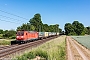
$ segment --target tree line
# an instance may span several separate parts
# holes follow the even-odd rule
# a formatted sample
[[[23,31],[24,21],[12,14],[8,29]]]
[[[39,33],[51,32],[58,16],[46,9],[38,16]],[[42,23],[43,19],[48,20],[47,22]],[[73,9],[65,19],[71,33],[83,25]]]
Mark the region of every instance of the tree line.
[[[16,35],[16,31],[14,30],[5,30],[5,31],[1,29],[0,30],[0,39],[6,39],[7,38],[11,39],[15,39]]]
[[[5,30],[5,31],[1,29],[0,30],[0,38],[2,39],[3,38],[7,38],[14,39],[16,36],[16,32],[18,30],[24,30],[31,31],[44,32],[62,32],[62,29],[59,28],[59,24],[52,25],[44,24],[43,23],[41,19],[41,15],[38,13],[36,14],[35,14],[33,18],[30,19],[28,23],[24,23],[20,26],[17,27],[16,31],[15,30]]]
[[[65,31],[65,34],[68,35],[83,35],[87,34],[90,35],[90,27],[84,27],[84,25],[78,21],[74,21],[71,25],[71,23],[66,23],[64,27]]]
[[[59,28],[59,24],[52,25],[44,24],[43,23],[41,19],[41,15],[38,13],[36,14],[35,14],[33,18],[30,19],[28,23],[21,24],[23,25],[18,27],[17,26],[17,30],[25,30],[32,31],[45,32],[61,32],[63,30]]]
[[[58,32],[62,34],[65,33],[67,35],[85,35],[86,34],[90,35],[90,27],[88,26],[89,27],[84,27],[84,25],[78,21],[74,21],[73,23],[66,23],[64,27],[65,32],[64,30],[63,32],[61,28],[59,28],[59,24],[52,25],[44,24],[41,19],[41,15],[38,13],[36,14],[35,14],[33,18],[30,19],[28,23],[24,23],[20,26],[17,27],[16,31],[15,30],[7,30],[3,31],[5,30],[0,29],[0,38],[7,38],[14,39],[16,36],[16,32],[18,30],[23,30],[32,31],[45,32]]]

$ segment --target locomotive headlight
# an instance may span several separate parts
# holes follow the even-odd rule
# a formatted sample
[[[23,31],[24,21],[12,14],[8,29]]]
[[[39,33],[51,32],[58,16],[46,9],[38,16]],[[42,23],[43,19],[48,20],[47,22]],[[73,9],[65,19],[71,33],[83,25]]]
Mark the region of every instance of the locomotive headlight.
[[[19,36],[16,37],[19,38]]]
[[[20,37],[23,38],[23,36]]]

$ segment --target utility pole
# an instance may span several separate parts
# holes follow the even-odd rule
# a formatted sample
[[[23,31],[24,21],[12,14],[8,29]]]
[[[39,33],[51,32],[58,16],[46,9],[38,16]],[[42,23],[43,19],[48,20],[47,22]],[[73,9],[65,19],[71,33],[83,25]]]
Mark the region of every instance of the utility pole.
[[[39,25],[39,32],[41,32],[41,25]]]

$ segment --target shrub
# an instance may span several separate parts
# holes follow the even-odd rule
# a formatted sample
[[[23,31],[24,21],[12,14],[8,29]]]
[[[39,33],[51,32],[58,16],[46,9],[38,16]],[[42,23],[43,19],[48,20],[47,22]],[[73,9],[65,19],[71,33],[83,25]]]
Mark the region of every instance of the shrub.
[[[22,57],[18,57],[17,60],[29,60],[24,56],[20,56]]]
[[[47,60],[48,58],[48,56],[47,51],[44,51],[40,49],[38,49],[35,51],[35,55],[38,56],[39,56],[46,59]]]
[[[15,39],[16,37],[17,36],[13,36],[9,37],[9,39]]]
[[[36,57],[35,56],[34,51],[33,53],[32,51],[28,53],[27,56],[28,59],[32,59]]]

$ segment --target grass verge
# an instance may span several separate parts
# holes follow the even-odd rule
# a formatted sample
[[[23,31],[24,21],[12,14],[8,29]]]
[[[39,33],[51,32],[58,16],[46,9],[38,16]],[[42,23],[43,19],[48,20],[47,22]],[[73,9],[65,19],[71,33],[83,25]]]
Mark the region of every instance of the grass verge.
[[[36,57],[38,60],[37,55],[39,58],[39,60],[65,60],[66,57],[64,56],[66,55],[65,52],[65,37],[67,36],[61,36],[55,39],[53,39],[36,48],[32,49],[31,51],[26,53],[22,55],[17,57],[18,59],[19,60],[34,60]]]
[[[4,40],[0,40],[0,45],[10,45],[11,43],[11,41]]]

